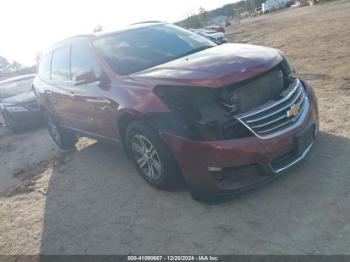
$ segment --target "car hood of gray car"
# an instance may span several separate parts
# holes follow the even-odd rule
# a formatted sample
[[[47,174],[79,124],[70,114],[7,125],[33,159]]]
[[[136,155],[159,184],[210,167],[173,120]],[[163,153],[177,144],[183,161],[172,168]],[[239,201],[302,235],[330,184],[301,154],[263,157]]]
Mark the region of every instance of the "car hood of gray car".
[[[8,97],[3,99],[0,99],[0,103],[4,105],[18,105],[25,104],[29,102],[35,101],[35,96],[33,91],[29,91],[17,95]]]

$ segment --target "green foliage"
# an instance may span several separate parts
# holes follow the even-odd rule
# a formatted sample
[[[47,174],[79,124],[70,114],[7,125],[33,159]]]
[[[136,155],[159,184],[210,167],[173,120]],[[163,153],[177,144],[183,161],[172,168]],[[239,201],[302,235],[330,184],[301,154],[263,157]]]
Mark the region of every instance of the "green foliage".
[[[206,24],[208,22],[209,16],[208,12],[202,7],[200,7],[199,12],[199,19],[201,24]]]
[[[5,58],[0,56],[0,74],[3,74],[19,70],[20,69],[23,67],[21,64],[16,61],[10,62]]]
[[[250,11],[248,12],[253,13],[256,7],[255,0],[246,0],[246,7],[247,11]]]

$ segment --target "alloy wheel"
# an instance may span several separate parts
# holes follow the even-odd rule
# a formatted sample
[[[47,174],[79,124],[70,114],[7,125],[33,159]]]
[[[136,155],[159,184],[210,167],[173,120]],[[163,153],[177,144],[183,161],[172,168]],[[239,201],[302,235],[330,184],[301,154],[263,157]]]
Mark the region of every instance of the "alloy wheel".
[[[146,176],[152,179],[156,180],[160,178],[161,174],[161,164],[159,156],[157,151],[150,141],[142,135],[134,135],[131,142],[131,147],[133,155],[138,166]]]

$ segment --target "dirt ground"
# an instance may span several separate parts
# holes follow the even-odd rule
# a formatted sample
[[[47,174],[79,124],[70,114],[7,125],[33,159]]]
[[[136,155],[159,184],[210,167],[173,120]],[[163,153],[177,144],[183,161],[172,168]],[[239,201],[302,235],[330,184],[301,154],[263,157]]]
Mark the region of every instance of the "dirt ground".
[[[203,204],[192,200],[186,188],[175,192],[167,192],[156,190],[147,185],[135,170],[120,148],[109,146],[87,139],[81,139],[77,146],[79,150],[72,152],[59,152],[44,129],[13,135],[4,128],[0,129],[0,254],[121,254],[133,253],[162,254],[166,253],[261,254],[350,254],[350,95],[350,1],[336,1],[331,3],[285,11],[252,19],[243,20],[240,25],[233,25],[226,32],[231,41],[266,45],[280,49],[287,55],[301,76],[313,86],[319,99],[321,127],[317,143],[307,159],[281,177],[272,182],[222,204],[212,205]]]

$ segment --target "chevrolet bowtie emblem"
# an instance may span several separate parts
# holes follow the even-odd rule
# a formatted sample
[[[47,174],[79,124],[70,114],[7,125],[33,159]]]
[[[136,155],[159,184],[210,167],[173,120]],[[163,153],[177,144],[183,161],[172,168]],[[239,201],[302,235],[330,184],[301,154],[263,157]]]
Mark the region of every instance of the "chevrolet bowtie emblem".
[[[291,106],[290,110],[287,111],[287,118],[294,117],[298,115],[300,111],[300,106],[298,105],[295,105]]]

